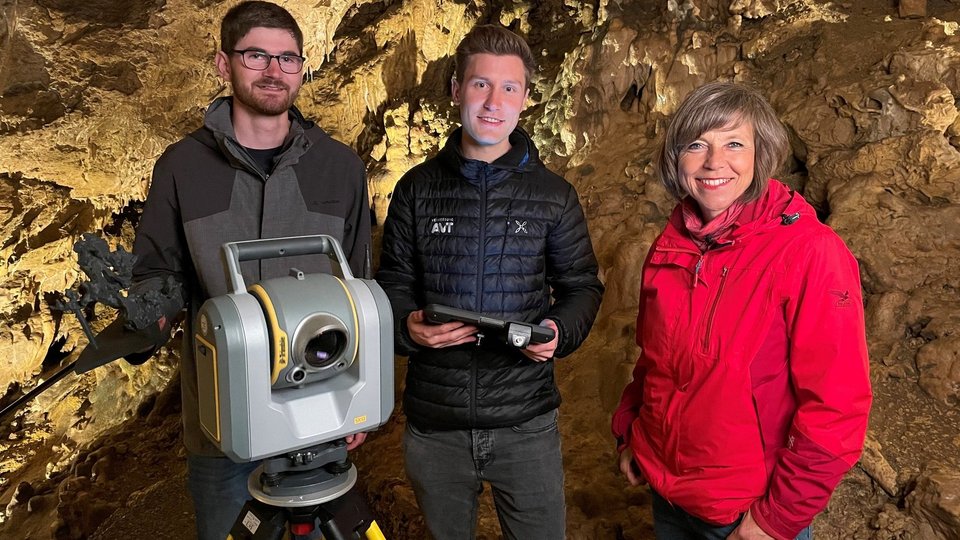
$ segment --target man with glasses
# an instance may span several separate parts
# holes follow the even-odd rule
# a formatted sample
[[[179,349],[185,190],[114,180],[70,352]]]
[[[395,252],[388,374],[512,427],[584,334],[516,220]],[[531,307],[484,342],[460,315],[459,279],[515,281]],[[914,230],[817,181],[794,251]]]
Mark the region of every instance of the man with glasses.
[[[193,319],[204,300],[229,292],[220,257],[220,246],[225,242],[323,233],[339,239],[354,274],[364,276],[371,229],[364,164],[350,148],[332,139],[293,106],[302,82],[302,32],[288,11],[267,1],[246,1],[229,10],[221,23],[221,48],[214,61],[220,77],[230,81],[234,96],[217,98],[206,111],[203,127],[167,148],[156,164],[133,251],[138,257],[134,272],[136,286],[172,276],[183,285],[183,303],[160,318],[158,335],[169,335],[169,324],[183,307],[187,307],[181,363],[184,435],[188,464],[188,483],[196,512],[199,539],[224,539],[248,496],[246,479],[257,463],[237,464],[229,460],[204,436],[199,427],[196,367],[192,352]],[[246,284],[286,275],[291,266],[309,273],[332,271],[327,256],[315,255],[240,263]],[[348,437],[348,450],[362,443],[364,434]],[[146,351],[136,359],[143,359],[154,352]],[[157,338],[156,348],[167,339]]]

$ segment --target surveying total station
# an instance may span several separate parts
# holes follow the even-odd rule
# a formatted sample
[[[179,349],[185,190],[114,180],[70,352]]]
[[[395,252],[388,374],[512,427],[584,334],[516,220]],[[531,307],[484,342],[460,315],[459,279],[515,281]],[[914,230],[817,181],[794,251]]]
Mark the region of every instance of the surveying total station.
[[[384,538],[361,497],[352,490],[358,471],[348,458],[344,436],[376,429],[388,420],[394,404],[393,325],[391,308],[384,291],[372,280],[354,278],[339,243],[331,236],[320,235],[226,243],[221,251],[231,293],[207,300],[200,308],[194,342],[200,402],[200,423],[207,436],[230,458],[238,462],[262,461],[249,478],[248,485],[251,496],[230,532],[233,539],[282,539],[288,529],[293,536],[310,536],[318,528],[326,540]],[[336,275],[306,274],[292,267],[288,276],[264,280],[246,288],[240,269],[240,262],[315,254],[329,256]]]

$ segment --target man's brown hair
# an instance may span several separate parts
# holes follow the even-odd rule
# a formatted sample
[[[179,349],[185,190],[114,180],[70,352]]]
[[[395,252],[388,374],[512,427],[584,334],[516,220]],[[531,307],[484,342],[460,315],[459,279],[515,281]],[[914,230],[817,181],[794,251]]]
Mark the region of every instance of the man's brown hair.
[[[297,42],[298,54],[302,54],[303,46],[303,34],[298,24],[291,14],[281,6],[268,2],[257,0],[252,0],[240,3],[229,10],[226,14],[221,24],[221,50],[228,54],[234,50],[237,44],[251,29],[259,27],[288,30]]]
[[[526,41],[512,31],[497,25],[477,25],[463,39],[457,47],[455,58],[456,67],[455,74],[457,81],[462,83],[467,64],[471,56],[477,54],[489,54],[499,56],[513,55],[519,57],[523,62],[525,74],[525,85],[529,87],[532,75],[537,68],[536,61]]]

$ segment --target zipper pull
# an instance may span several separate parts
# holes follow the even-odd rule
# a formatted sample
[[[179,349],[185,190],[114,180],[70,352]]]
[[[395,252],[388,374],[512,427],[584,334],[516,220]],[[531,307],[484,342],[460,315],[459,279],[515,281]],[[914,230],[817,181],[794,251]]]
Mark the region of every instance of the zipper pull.
[[[692,288],[696,288],[698,284],[698,277],[702,267],[704,256],[701,254],[695,266],[693,275],[693,279]]]
[[[781,224],[786,226],[791,225],[800,219],[801,215],[800,212],[798,212],[789,215],[785,214],[781,214]]]

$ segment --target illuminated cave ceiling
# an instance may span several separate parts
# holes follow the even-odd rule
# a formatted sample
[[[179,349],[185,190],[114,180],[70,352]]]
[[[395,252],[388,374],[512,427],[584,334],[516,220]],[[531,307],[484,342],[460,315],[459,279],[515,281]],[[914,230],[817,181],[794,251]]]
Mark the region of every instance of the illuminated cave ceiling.
[[[336,137],[353,146],[367,162],[374,208],[382,220],[393,184],[403,172],[432,153],[457,119],[447,91],[453,47],[476,21],[499,21],[527,35],[542,64],[524,125],[534,135],[550,165],[579,188],[608,289],[598,324],[584,349],[557,366],[565,401],[562,411],[571,537],[643,537],[650,529],[644,492],[625,489],[617,476],[606,422],[636,357],[632,336],[641,260],[673,203],[650,176],[652,150],[668,115],[686,92],[705,81],[732,77],[758,86],[769,98],[790,130],[793,156],[783,177],[813,202],[859,258],[867,301],[868,332],[877,397],[864,459],[846,480],[816,528],[827,537],[958,538],[960,486],[960,278],[955,270],[960,254],[960,124],[956,103],[960,93],[960,6],[951,1],[837,2],[763,0],[463,3],[435,0],[362,1],[285,2],[304,28],[308,63],[316,79],[304,86],[298,105]],[[206,103],[227,90],[211,68],[219,19],[232,3],[209,0],[0,0],[0,310],[0,391],[6,404],[37,384],[86,342],[74,317],[50,312],[50,294],[65,289],[79,277],[71,246],[82,232],[102,232],[115,244],[128,245],[154,160],[164,147],[198,125]],[[159,393],[175,375],[175,360],[168,354],[138,369],[119,363],[58,384],[19,415],[0,424],[0,504],[7,507],[0,537],[36,536],[80,537],[132,501],[102,486],[104,477],[120,485],[123,456],[146,451],[147,467],[176,452],[175,392]],[[417,537],[418,520],[399,463],[399,423],[393,423],[357,456],[369,494],[390,519],[392,537]],[[141,494],[166,474],[160,469],[137,480]],[[483,535],[496,528],[488,505],[480,517]],[[95,325],[108,323],[111,314],[103,309]]]

